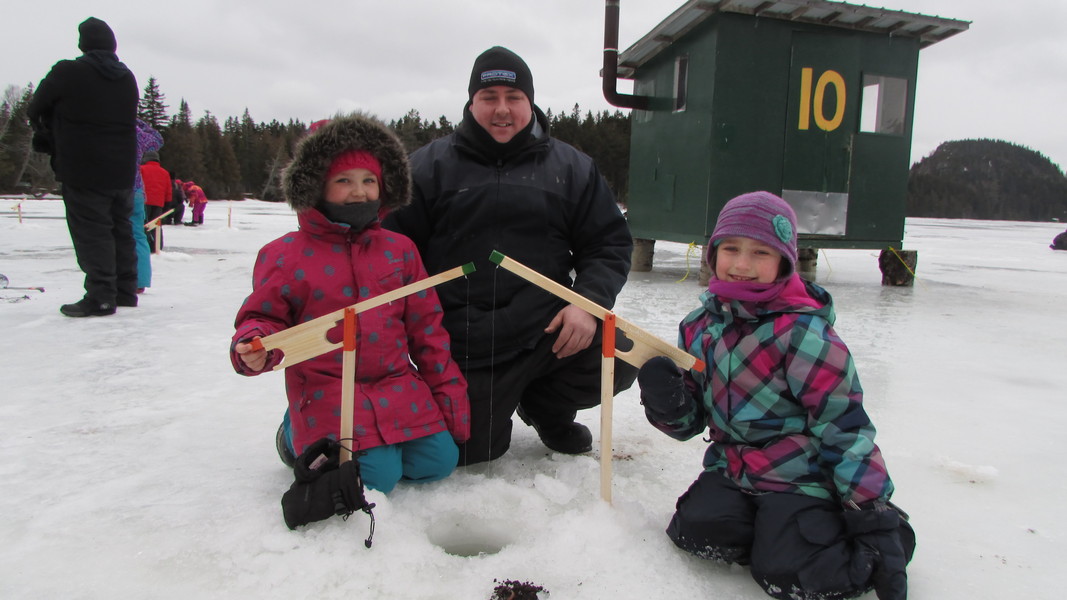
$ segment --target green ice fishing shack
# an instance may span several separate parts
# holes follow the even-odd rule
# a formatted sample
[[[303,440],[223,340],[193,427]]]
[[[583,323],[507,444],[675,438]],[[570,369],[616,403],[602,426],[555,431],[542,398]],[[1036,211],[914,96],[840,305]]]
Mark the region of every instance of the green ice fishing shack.
[[[605,96],[612,105],[633,109],[627,214],[635,240],[634,270],[650,270],[654,240],[703,244],[711,234],[719,210],[732,196],[763,189],[781,195],[797,211],[803,271],[813,272],[817,248],[878,249],[914,266],[915,253],[900,251],[903,235],[919,50],[968,29],[969,22],[825,0],[689,0],[624,52],[618,52],[619,0],[607,0],[603,78]],[[906,268],[904,276],[883,276],[883,283],[908,285],[911,281]],[[633,94],[618,93],[617,78],[633,80]]]

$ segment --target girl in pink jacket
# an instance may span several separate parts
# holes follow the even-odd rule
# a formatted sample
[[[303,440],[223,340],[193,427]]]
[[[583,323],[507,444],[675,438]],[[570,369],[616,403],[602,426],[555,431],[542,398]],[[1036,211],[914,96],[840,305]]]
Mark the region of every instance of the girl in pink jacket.
[[[204,224],[204,213],[208,200],[202,188],[193,181],[187,181],[183,183],[183,191],[192,210],[192,215],[191,220],[187,225],[195,226]]]
[[[427,277],[415,245],[405,236],[381,228],[379,217],[410,200],[410,175],[405,151],[399,139],[378,120],[359,113],[312,125],[312,133],[301,141],[282,181],[285,198],[296,212],[300,228],[263,246],[254,265],[252,291],[237,314],[231,352],[232,365],[240,375],[258,375],[281,362],[280,351],[254,351],[250,342]],[[469,406],[465,379],[451,357],[448,334],[441,324],[442,311],[436,292],[431,288],[358,314],[353,439],[339,441],[352,449],[359,474],[366,486],[388,493],[400,481],[423,483],[447,478],[458,462],[457,445],[469,438]],[[289,431],[278,437],[297,457],[297,476],[313,457],[303,456],[314,444],[313,454],[321,451],[321,439],[336,440],[339,432],[343,357],[339,349],[285,368]],[[336,497],[338,489],[326,489],[323,493]]]

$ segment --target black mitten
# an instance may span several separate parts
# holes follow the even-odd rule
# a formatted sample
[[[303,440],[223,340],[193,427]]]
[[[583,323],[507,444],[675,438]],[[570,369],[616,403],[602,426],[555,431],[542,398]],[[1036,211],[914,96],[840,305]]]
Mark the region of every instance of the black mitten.
[[[853,581],[869,581],[880,600],[907,600],[907,583],[906,566],[908,559],[900,537],[900,527],[907,527],[900,513],[884,503],[871,502],[857,510],[847,510],[844,514],[847,534],[856,542],[852,565]]]
[[[640,397],[648,419],[655,422],[670,422],[680,419],[693,410],[693,399],[683,381],[682,371],[666,355],[649,359],[640,369],[638,375],[638,382],[641,390]]]
[[[373,505],[367,502],[357,460],[353,459],[339,465],[340,444],[325,438],[311,445],[298,457],[294,466],[294,483],[281,499],[284,520],[290,529],[337,515],[347,517],[358,509],[370,514],[372,521],[371,535],[373,535]],[[370,537],[366,544],[370,547]]]

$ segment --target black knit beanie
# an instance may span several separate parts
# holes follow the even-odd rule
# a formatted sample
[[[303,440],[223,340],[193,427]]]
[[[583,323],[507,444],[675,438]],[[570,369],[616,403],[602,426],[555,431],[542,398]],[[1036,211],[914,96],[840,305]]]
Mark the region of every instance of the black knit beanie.
[[[116,39],[112,30],[105,22],[94,17],[90,17],[81,23],[78,28],[80,36],[78,47],[82,52],[89,52],[95,50],[103,50],[111,52],[115,52],[117,46]]]
[[[477,57],[473,66],[468,89],[470,99],[480,90],[495,86],[504,86],[516,88],[524,92],[533,106],[534,102],[534,89],[532,73],[523,59],[509,49],[500,46],[496,46],[487,50]]]

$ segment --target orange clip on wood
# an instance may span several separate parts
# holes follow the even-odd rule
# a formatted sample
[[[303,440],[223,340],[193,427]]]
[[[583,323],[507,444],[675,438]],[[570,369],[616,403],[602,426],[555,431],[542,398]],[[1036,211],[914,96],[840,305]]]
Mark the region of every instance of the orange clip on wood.
[[[612,312],[607,312],[603,319],[602,348],[602,355],[606,358],[614,358],[616,350],[615,346],[616,342],[616,315]]]

